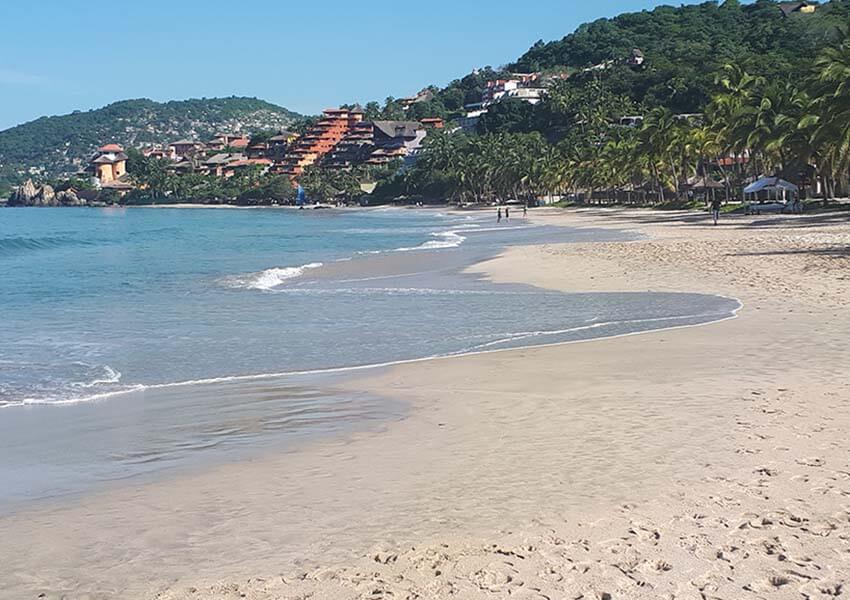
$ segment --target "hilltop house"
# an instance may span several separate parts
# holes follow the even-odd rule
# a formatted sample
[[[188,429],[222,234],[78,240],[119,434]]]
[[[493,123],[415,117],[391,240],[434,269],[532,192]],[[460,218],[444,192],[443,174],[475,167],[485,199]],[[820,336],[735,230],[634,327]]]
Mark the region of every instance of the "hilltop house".
[[[784,17],[790,17],[793,13],[810,14],[815,13],[818,5],[804,1],[802,2],[790,2],[780,3],[779,7]]]

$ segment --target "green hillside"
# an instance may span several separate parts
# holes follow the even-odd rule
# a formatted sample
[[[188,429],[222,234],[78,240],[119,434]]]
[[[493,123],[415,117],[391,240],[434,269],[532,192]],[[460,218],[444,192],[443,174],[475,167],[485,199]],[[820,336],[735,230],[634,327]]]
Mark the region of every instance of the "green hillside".
[[[744,4],[734,0],[677,6],[662,6],[650,11],[627,13],[583,25],[560,40],[548,42],[538,41],[515,62],[496,69],[487,67],[456,80],[441,89],[436,88],[433,100],[414,105],[411,117],[438,115],[447,118],[459,115],[465,103],[478,101],[487,81],[513,72],[566,71],[573,74],[572,87],[582,89],[594,75],[611,94],[629,98],[636,107],[649,109],[661,106],[678,113],[703,112],[714,90],[714,77],[727,64],[736,64],[748,72],[783,79],[806,73],[818,51],[835,38],[837,27],[850,25],[850,0],[835,0],[818,5],[814,14],[783,14],[777,1],[765,0]],[[622,62],[637,48],[645,55],[644,69],[632,69]],[[384,112],[395,118],[401,113],[397,102],[390,102]],[[606,69],[583,74],[583,70],[612,61]]]
[[[613,93],[625,95],[649,108],[663,106],[679,113],[701,112],[708,101],[713,84],[713,76],[726,64],[736,64],[744,70],[771,78],[784,78],[805,72],[816,54],[835,35],[836,27],[850,23],[850,1],[837,0],[820,5],[814,14],[795,13],[785,16],[777,2],[762,0],[749,4],[742,4],[736,0],[679,6],[663,6],[651,11],[623,14],[612,19],[602,19],[582,26],[561,40],[547,43],[540,41],[508,68],[520,71],[536,71],[566,66],[578,70],[627,56],[636,48],[645,53],[645,70],[634,70],[620,64],[607,72],[606,84]]]
[[[0,132],[0,179],[19,179],[22,172],[31,168],[42,169],[45,176],[56,176],[77,171],[94,149],[106,142],[116,142],[127,146],[148,143],[165,143],[182,138],[204,139],[219,131],[240,132],[286,127],[301,116],[296,113],[256,98],[231,97],[227,98],[194,99],[161,103],[146,99],[120,101],[98,109],[59,116],[41,118]]]

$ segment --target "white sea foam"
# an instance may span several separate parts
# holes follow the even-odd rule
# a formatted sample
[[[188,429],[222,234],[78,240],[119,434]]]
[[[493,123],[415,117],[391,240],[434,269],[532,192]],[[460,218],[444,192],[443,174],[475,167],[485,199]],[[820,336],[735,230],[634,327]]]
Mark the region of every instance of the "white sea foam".
[[[307,270],[316,269],[322,267],[323,263],[317,262],[295,267],[278,267],[267,269],[261,272],[238,276],[230,277],[224,280],[225,284],[229,287],[240,289],[251,289],[265,291],[273,290],[287,281],[302,276]]]
[[[510,341],[562,334],[626,323],[644,323],[704,318],[708,320],[681,325],[670,325],[656,329],[640,330],[580,339],[533,343],[522,346],[527,349],[585,343],[607,339],[613,339],[681,329],[701,327],[718,323],[737,318],[743,304],[739,299],[723,296],[717,297],[735,300],[737,305],[731,312],[724,314],[701,314],[602,322],[598,322],[566,329],[556,330],[508,333],[503,338],[452,353],[438,354],[415,358],[367,364],[306,370],[217,377],[176,382],[146,385],[140,384],[117,390],[93,395],[83,398],[62,400],[44,399],[28,399],[4,405],[0,403],[0,409],[21,405],[40,404],[60,405],[96,401],[111,397],[139,391],[175,388],[200,385],[209,385],[232,382],[264,380],[281,377],[353,372],[455,357],[499,353],[517,349],[508,347],[498,348],[496,346]]]
[[[430,234],[434,237],[439,239],[432,240],[415,247],[404,247],[395,249],[394,252],[402,252],[423,250],[444,249],[459,247],[466,239],[466,237],[458,234],[456,231],[444,231]]]
[[[75,387],[84,388],[92,388],[101,385],[105,385],[118,383],[122,376],[121,372],[114,369],[108,365],[101,366],[104,372],[102,377],[86,382],[79,382],[71,385]]]

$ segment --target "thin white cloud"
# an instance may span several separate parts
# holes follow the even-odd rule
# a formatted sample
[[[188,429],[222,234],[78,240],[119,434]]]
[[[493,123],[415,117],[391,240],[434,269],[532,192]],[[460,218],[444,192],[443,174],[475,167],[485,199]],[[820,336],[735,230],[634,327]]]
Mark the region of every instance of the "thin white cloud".
[[[13,69],[0,66],[0,85],[38,85],[43,83],[47,80],[41,76]]]

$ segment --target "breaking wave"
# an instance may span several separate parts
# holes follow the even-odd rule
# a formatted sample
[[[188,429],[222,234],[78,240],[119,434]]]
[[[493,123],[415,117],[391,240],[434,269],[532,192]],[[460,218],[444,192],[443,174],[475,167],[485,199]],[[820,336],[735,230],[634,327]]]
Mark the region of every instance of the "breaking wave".
[[[445,249],[459,247],[467,238],[459,234],[455,231],[445,231],[441,232],[432,233],[431,236],[439,239],[432,240],[425,242],[419,246],[398,248],[393,251],[397,252],[402,252],[422,250]]]
[[[264,270],[264,271],[229,277],[222,281],[226,286],[236,289],[250,289],[264,291],[272,290],[289,280],[302,276],[306,271],[322,267],[324,263],[317,262],[295,267],[277,267]]]

